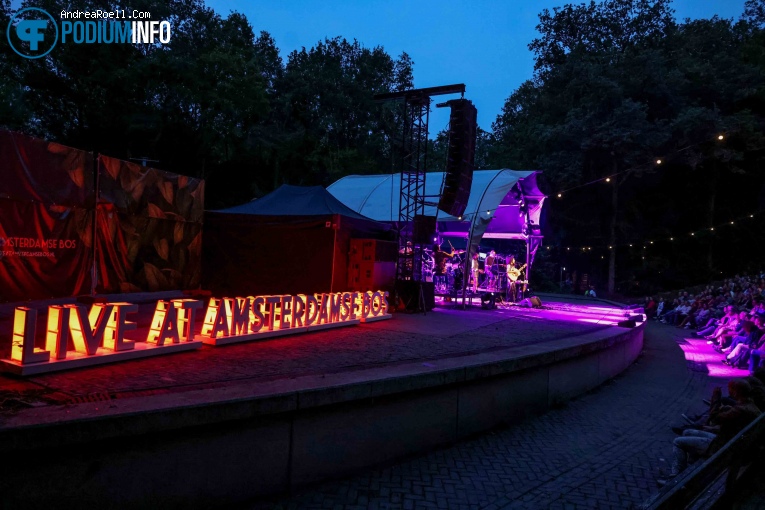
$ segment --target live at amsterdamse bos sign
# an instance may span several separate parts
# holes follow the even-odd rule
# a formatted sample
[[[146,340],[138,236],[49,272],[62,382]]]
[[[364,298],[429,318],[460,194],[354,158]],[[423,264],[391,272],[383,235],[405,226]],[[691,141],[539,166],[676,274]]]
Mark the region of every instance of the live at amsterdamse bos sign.
[[[130,317],[138,312],[138,305],[126,302],[94,303],[89,309],[83,304],[51,305],[48,309],[44,340],[36,344],[37,310],[25,307],[16,307],[14,317],[11,360],[0,360],[0,368],[22,376],[138,358],[198,348],[202,344],[219,345],[343,326],[390,318],[387,291],[326,293],[311,295],[276,295],[229,298],[211,298],[202,316],[204,302],[192,299],[157,300],[149,332],[144,339],[137,338],[137,325]],[[198,320],[203,320],[200,334],[195,333]]]

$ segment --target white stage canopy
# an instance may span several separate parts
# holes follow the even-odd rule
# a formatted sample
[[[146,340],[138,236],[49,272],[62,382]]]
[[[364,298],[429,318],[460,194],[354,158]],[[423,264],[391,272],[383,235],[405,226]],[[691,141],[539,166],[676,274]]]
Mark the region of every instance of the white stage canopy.
[[[465,214],[459,218],[447,215],[432,205],[425,205],[425,215],[437,216],[441,236],[468,236],[473,228],[473,237],[480,231],[479,238],[527,239],[531,235],[542,237],[539,230],[540,218],[545,196],[537,186],[537,171],[518,171],[503,169],[499,170],[479,170],[474,172],[470,196]],[[399,221],[400,187],[400,174],[384,175],[353,175],[344,177],[328,187],[328,191],[348,207],[361,214],[377,221],[394,222]],[[444,172],[426,173],[425,202],[436,203],[441,192]]]

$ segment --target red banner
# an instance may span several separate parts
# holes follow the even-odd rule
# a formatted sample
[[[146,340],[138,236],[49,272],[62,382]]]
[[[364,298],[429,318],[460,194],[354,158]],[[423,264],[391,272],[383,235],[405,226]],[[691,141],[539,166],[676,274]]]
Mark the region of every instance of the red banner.
[[[4,302],[88,294],[94,289],[99,293],[192,289],[199,287],[201,276],[201,235],[204,204],[204,181],[145,167],[103,156],[98,157],[98,193],[95,187],[93,154],[7,131],[0,131],[0,302]],[[94,270],[97,284],[92,285]]]
[[[97,293],[190,289],[199,288],[201,276],[201,237],[203,213],[204,181],[145,167],[104,156],[99,156],[99,201],[97,219],[97,244],[96,257],[98,277]]]
[[[92,212],[86,207],[93,202],[93,159],[90,153],[5,131],[0,131],[0,280],[0,301],[16,301],[90,293],[92,265]]]

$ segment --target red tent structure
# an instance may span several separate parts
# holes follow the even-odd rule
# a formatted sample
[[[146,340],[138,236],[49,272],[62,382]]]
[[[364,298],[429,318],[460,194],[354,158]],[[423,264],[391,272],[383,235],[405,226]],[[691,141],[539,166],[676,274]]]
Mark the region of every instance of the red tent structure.
[[[370,219],[353,211],[335,198],[321,186],[307,187],[284,185],[261,199],[227,209],[206,212],[203,239],[203,287],[221,295],[252,295],[333,292],[348,290],[350,239],[373,239],[381,241],[393,241],[394,236],[390,226]],[[391,242],[394,251],[390,259],[395,261],[395,244]]]

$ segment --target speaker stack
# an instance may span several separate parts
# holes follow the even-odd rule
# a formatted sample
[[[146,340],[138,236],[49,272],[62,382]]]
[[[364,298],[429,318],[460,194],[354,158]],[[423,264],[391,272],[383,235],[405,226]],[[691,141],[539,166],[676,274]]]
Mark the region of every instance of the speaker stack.
[[[451,108],[448,151],[447,155],[446,172],[443,192],[439,201],[438,208],[450,215],[459,217],[464,214],[470,194],[474,167],[477,124],[477,110],[470,100],[458,99],[446,102]]]

